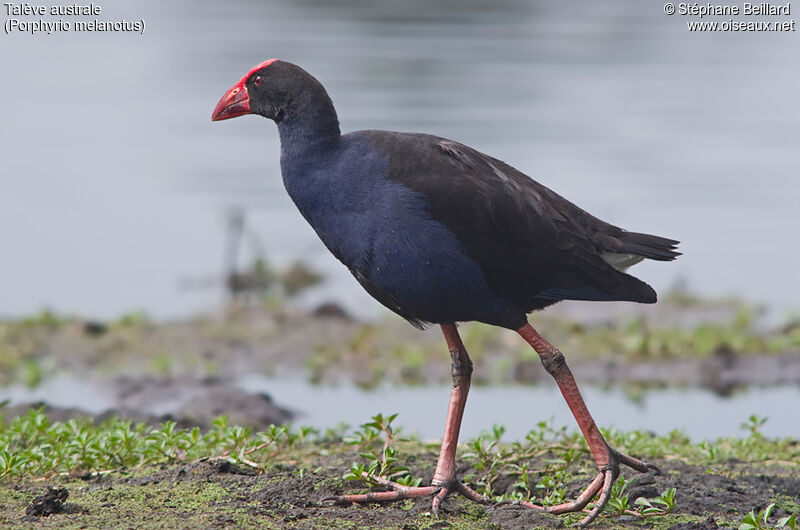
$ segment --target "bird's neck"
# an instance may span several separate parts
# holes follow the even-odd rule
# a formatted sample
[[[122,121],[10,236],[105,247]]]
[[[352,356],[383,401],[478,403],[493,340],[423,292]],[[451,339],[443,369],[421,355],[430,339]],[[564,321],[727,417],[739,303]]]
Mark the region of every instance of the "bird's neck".
[[[339,139],[341,134],[337,115],[332,102],[322,86],[317,83],[313,83],[304,90],[296,95],[294,100],[280,118],[276,120],[280,134],[282,158],[289,159],[307,155],[311,151],[320,151],[328,148]]]

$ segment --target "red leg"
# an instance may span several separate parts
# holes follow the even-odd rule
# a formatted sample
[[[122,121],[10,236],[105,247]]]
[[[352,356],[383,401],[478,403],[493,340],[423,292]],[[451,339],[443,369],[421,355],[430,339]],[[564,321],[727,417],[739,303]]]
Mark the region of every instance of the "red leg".
[[[377,479],[380,484],[394,489],[394,491],[379,492],[363,494],[337,496],[330,499],[338,503],[355,503],[392,501],[433,495],[432,510],[437,516],[442,500],[450,493],[456,491],[473,501],[481,503],[492,502],[457,480],[455,458],[462,419],[469,390],[472,370],[472,363],[454,324],[442,324],[441,327],[451,355],[453,386],[448,407],[446,423],[439,455],[431,486],[423,487],[413,487],[403,486],[384,479]]]
[[[626,455],[622,455],[610,447],[600,432],[586,406],[571,372],[562,353],[542,337],[529,323],[516,330],[534,349],[540,356],[544,368],[555,380],[588,444],[593,457],[599,469],[599,473],[583,493],[573,502],[544,508],[528,503],[521,503],[527,506],[556,514],[582,510],[599,491],[600,496],[592,511],[578,524],[581,526],[588,525],[600,514],[609,500],[613,483],[619,474],[619,464],[624,464],[640,472],[651,470],[659,472],[657,467]]]
[[[455,456],[463,415],[470,386],[473,366],[454,324],[441,325],[451,356],[451,372],[453,380],[453,387],[451,391],[442,443],[432,484],[437,485],[446,485],[447,481],[455,478]]]

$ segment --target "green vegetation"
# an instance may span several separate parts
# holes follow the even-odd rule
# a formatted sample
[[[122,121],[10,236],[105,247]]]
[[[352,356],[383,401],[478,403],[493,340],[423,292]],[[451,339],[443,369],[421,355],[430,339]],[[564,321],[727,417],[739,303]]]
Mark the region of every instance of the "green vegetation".
[[[66,422],[51,422],[41,410],[31,409],[27,415],[0,424],[0,480],[51,476],[61,474],[105,473],[120,469],[142,468],[149,465],[175,463],[214,458],[248,466],[261,471],[274,462],[278,456],[304,443],[315,430],[308,427],[302,427],[294,431],[285,426],[272,425],[264,431],[255,433],[250,429],[238,426],[228,426],[226,417],[216,418],[213,429],[201,434],[199,428],[178,429],[174,422],[167,422],[158,427],[152,427],[143,423],[133,424],[129,421],[113,419],[94,425],[90,419],[73,419]]]
[[[798,529],[797,515],[793,514],[777,519],[774,524],[770,524],[769,520],[776,506],[776,503],[772,503],[762,510],[759,510],[757,514],[752,510],[746,514],[738,528],[741,530],[763,530],[784,528],[794,530]]]
[[[156,427],[114,419],[96,425],[87,419],[53,423],[39,410],[32,410],[25,416],[0,423],[0,505],[17,514],[34,500],[35,482],[67,487],[81,510],[91,514],[84,519],[73,505],[75,525],[88,524],[101,514],[112,518],[115,512],[104,509],[110,505],[130,511],[134,521],[157,503],[161,510],[173,508],[170,517],[190,514],[196,524],[209,524],[211,515],[248,525],[260,524],[253,515],[251,495],[258,495],[258,488],[282,487],[286,484],[303,484],[304,491],[294,495],[315,495],[352,490],[351,482],[372,488],[379,478],[417,486],[423,479],[413,476],[410,467],[432,466],[436,447],[402,437],[394,424],[397,416],[379,414],[350,433],[338,428],[321,433],[308,427],[271,426],[262,432],[229,425],[225,417],[218,418],[210,430],[179,429],[171,421]],[[595,473],[581,434],[553,428],[543,421],[521,441],[504,442],[504,427],[497,426],[461,446],[459,460],[470,465],[462,479],[481,493],[503,502],[523,500],[542,505],[558,504],[573,497],[576,484],[584,485]],[[693,444],[679,430],[662,437],[642,432],[603,431],[610,443],[619,450],[672,466],[680,462],[683,468],[673,476],[680,477],[691,465],[717,476],[740,476],[728,464],[733,461],[750,465],[762,472],[768,467],[796,475],[800,460],[800,447],[794,440],[769,440],[758,431],[766,420],[753,416],[743,424],[748,436]],[[632,476],[626,472],[615,484],[612,498],[604,513],[606,527],[621,516],[641,521],[701,521],[679,512],[683,486],[676,485],[659,488],[660,493],[631,496]],[[799,506],[789,498],[779,496],[759,512],[717,514],[718,519],[745,529],[784,528],[796,529]],[[462,514],[447,516],[457,527],[478,528],[486,524],[486,511],[461,499]],[[209,472],[191,467],[216,463],[237,466],[245,486],[232,479],[192,479],[193,474]],[[75,483],[76,477],[91,481],[103,477],[117,485],[102,491]],[[153,476],[186,477],[168,484]],[[289,514],[299,508],[285,502],[280,509]],[[240,499],[242,509],[233,509],[230,498]],[[230,489],[247,486],[247,496]],[[415,504],[399,503],[398,510],[407,510]],[[350,508],[349,514],[372,513]],[[565,523],[578,518],[579,514],[566,516]],[[433,523],[427,515],[421,528]],[[346,464],[355,455],[359,461]]]
[[[393,425],[396,415],[378,415],[347,435],[341,429],[330,429],[322,433],[310,427],[271,426],[260,433],[238,426],[229,426],[225,416],[216,419],[213,428],[202,434],[198,428],[178,429],[172,421],[156,427],[113,418],[96,425],[88,419],[73,419],[66,422],[51,422],[41,410],[31,409],[27,415],[0,423],[0,479],[17,479],[73,473],[101,473],[116,470],[215,458],[246,466],[260,472],[283,460],[302,460],[323,446],[342,443],[355,446],[367,462],[366,473],[393,480],[409,471],[399,464],[398,447],[425,448],[425,444],[400,436]],[[473,471],[464,478],[476,485],[479,491],[498,500],[528,500],[551,504],[561,502],[559,494],[563,480],[576,466],[581,470],[589,462],[586,444],[580,433],[554,428],[541,421],[522,441],[503,442],[504,427],[497,425],[461,446],[466,450],[460,457],[472,465]],[[639,431],[602,430],[610,444],[625,453],[636,454],[648,459],[680,460],[692,464],[720,466],[731,460],[779,464],[800,467],[800,445],[793,439],[768,439],[757,430],[766,420],[753,416],[744,425],[750,432],[749,436],[693,443],[677,429],[663,437]],[[502,476],[513,476],[518,480],[499,496],[492,486]],[[540,459],[544,467],[533,470],[525,464]],[[359,480],[360,473],[346,478]]]

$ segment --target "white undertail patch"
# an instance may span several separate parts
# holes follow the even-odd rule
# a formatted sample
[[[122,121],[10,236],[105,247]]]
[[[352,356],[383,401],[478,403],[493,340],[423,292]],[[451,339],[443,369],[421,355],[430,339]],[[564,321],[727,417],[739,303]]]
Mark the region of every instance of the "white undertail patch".
[[[644,257],[636,254],[627,254],[605,252],[601,254],[602,259],[619,271],[623,272],[629,267],[638,263],[644,259]]]

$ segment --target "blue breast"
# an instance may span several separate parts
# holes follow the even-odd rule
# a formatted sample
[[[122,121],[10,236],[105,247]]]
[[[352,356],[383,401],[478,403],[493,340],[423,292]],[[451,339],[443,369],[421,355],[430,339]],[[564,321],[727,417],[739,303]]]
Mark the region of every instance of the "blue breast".
[[[341,137],[334,145],[295,157],[281,159],[285,187],[298,208],[328,248],[376,299],[410,321],[438,323],[471,320],[503,325],[511,315],[518,316],[520,309],[490,293],[482,271],[453,233],[430,216],[428,202],[423,195],[386,178],[389,161],[386,154],[370,145],[368,140],[355,133]]]

